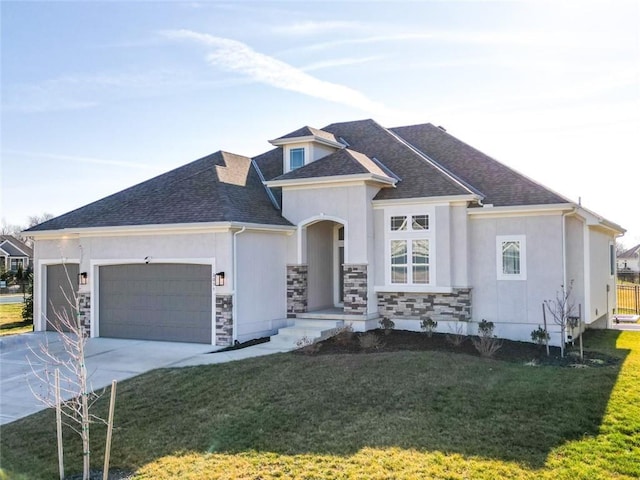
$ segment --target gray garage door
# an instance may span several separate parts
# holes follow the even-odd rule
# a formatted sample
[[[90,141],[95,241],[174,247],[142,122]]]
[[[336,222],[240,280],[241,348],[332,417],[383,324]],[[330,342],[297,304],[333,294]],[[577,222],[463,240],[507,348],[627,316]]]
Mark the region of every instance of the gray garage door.
[[[201,343],[211,343],[212,335],[212,287],[211,266],[179,264],[132,264],[100,267],[99,278],[99,335],[105,337]]]
[[[65,316],[71,321],[76,319],[75,314],[77,313],[69,301],[75,302],[74,295],[78,290],[78,282],[79,264],[61,264],[57,265],[47,265],[46,272],[47,277],[46,282],[47,297],[46,314],[47,321],[46,330],[51,331],[69,331],[61,321],[61,317]]]

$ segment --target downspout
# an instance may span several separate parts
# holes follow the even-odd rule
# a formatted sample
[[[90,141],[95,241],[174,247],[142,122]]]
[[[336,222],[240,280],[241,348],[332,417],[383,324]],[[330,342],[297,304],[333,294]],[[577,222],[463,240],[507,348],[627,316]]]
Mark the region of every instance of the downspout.
[[[237,277],[237,236],[247,230],[245,225],[241,229],[233,234],[232,251],[232,259],[233,263],[232,270],[232,290],[233,294],[232,301],[232,327],[233,331],[232,336],[232,341],[234,345],[237,340],[237,307],[238,301],[237,284],[238,286]]]

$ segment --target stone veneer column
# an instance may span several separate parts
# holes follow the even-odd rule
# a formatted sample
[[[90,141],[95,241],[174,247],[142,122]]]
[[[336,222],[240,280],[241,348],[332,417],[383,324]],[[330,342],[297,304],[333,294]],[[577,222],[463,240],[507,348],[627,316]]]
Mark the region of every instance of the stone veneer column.
[[[307,311],[308,293],[308,265],[287,265],[287,318],[295,318],[297,313],[304,313]]]
[[[368,298],[367,287],[367,264],[344,264],[344,314],[351,315],[367,315],[367,302]]]
[[[78,292],[78,303],[79,307],[78,314],[80,319],[81,325],[85,326],[85,335],[90,337],[91,331],[91,297],[90,293]]]
[[[216,319],[215,323],[216,333],[216,346],[230,346],[233,342],[233,325],[232,304],[233,300],[231,295],[216,295],[215,300],[215,305]]]

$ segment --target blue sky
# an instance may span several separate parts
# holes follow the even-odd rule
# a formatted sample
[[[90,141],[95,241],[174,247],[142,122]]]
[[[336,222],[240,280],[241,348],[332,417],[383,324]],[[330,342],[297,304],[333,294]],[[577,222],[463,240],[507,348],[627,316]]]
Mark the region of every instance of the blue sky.
[[[2,110],[2,220],[9,224],[25,224],[28,216],[48,212],[58,215],[220,149],[250,156],[270,149],[268,141],[305,125],[320,128],[332,122],[371,118],[388,127],[431,122],[504,163],[610,219],[629,230],[622,240],[627,247],[640,242],[640,1],[588,1],[280,2],[142,2],[136,1],[90,2],[1,2]]]

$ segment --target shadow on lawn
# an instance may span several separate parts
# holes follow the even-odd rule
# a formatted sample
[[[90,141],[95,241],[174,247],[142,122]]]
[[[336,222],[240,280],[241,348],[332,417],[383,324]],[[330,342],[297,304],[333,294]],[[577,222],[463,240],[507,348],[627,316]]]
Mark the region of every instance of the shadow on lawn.
[[[450,352],[401,352],[380,354],[298,357],[303,373],[294,385],[286,382],[274,387],[279,393],[252,392],[261,400],[240,415],[226,418],[213,429],[208,451],[233,453],[252,450],[291,454],[312,453],[350,455],[365,447],[383,448],[393,447],[485,457],[525,464],[532,468],[539,468],[544,464],[551,450],[569,441],[598,435],[604,413],[627,351],[614,349],[619,332],[596,334],[592,345],[604,347],[621,360],[610,362],[602,368],[530,367]]]
[[[398,351],[386,353],[307,356],[295,354],[281,354],[218,365],[157,370],[119,385],[112,459],[113,468],[133,469],[163,457],[189,451],[232,453],[259,451],[288,455],[313,454],[352,455],[365,447],[380,448],[396,447],[421,451],[435,451],[517,462],[534,469],[543,466],[551,450],[567,442],[598,434],[609,399],[624,361],[598,368],[536,367],[445,351]],[[10,464],[34,450],[42,452],[46,446],[30,444],[34,439],[49,438],[54,430],[53,413],[46,412],[3,427],[2,452],[17,448]],[[623,360],[630,351],[614,348],[619,332],[607,331],[590,334],[586,343],[593,348],[602,348]],[[52,450],[46,461],[55,467],[55,447],[47,440],[46,451]],[[103,445],[103,432],[93,429],[96,446]],[[105,416],[106,400],[98,405],[97,415]],[[66,451],[79,450],[79,445],[72,444]],[[98,452],[93,462],[102,461]]]

